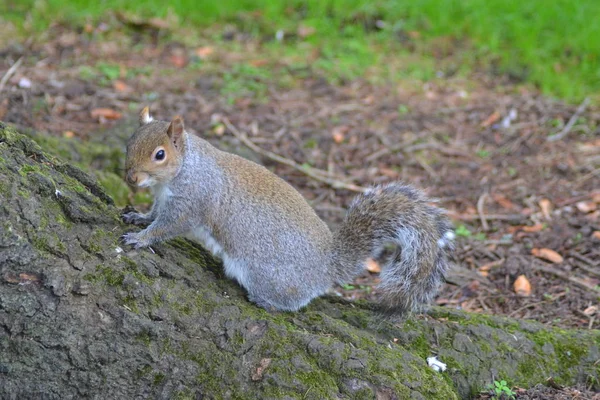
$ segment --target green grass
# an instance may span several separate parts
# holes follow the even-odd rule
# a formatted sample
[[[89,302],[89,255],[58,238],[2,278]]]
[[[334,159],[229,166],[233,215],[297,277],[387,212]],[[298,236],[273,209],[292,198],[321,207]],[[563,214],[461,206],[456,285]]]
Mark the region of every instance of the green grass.
[[[156,0],[135,2],[120,0],[93,1],[89,0],[5,0],[0,6],[0,14],[13,21],[23,21],[26,13],[30,15],[33,29],[43,30],[51,20],[62,19],[80,24],[90,19],[98,19],[110,10],[122,10],[145,16],[164,17],[171,12],[181,17],[181,24],[197,29],[232,23],[258,37],[273,35],[279,29],[292,33],[301,25],[315,28],[315,33],[306,38],[285,43],[287,53],[306,53],[307,46],[317,46],[321,54],[314,63],[317,68],[346,79],[360,76],[372,66],[389,61],[390,53],[408,53],[407,47],[421,59],[398,70],[399,74],[424,80],[431,79],[444,63],[441,59],[451,60],[451,71],[467,71],[477,69],[506,74],[520,81],[532,82],[545,93],[576,102],[589,95],[598,96],[600,88],[600,0],[404,0],[293,0],[285,1],[263,0],[236,0],[212,1],[177,0],[168,2]],[[376,27],[378,19],[384,22]]]

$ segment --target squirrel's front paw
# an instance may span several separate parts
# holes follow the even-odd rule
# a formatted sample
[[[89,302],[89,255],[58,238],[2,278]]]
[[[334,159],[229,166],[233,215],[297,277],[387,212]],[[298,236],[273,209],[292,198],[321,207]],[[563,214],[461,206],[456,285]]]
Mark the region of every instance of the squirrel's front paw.
[[[144,224],[148,222],[148,219],[144,216],[146,215],[136,212],[128,212],[128,213],[122,215],[124,222],[131,224],[139,225],[140,224]]]
[[[139,232],[138,233],[134,232],[130,232],[122,236],[122,239],[124,243],[128,245],[132,245],[135,249],[146,247],[150,245],[150,243],[142,238]]]

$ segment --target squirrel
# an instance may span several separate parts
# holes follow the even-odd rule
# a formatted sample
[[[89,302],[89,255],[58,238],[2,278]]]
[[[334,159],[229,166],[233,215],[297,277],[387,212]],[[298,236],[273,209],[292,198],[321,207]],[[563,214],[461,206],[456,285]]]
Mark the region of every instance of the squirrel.
[[[377,291],[382,292],[380,306],[392,312],[413,311],[432,300],[443,282],[448,265],[447,254],[453,247],[454,231],[443,210],[428,204],[428,198],[414,187],[400,183],[391,183],[370,188],[353,200],[339,230],[333,234],[298,191],[265,167],[241,157],[218,149],[202,138],[185,130],[183,119],[177,115],[171,122],[153,120],[147,107],[141,111],[139,118],[140,125],[128,141],[126,155],[126,182],[133,186],[151,188],[155,197],[151,210],[145,214],[130,212],[123,215],[124,222],[150,225],[141,231],[124,234],[123,242],[141,248],[179,236],[184,236],[198,241],[223,261],[225,274],[246,289],[250,301],[267,310],[296,311],[327,292],[333,285],[349,282],[364,271],[367,261],[374,260],[382,266],[381,281]]]

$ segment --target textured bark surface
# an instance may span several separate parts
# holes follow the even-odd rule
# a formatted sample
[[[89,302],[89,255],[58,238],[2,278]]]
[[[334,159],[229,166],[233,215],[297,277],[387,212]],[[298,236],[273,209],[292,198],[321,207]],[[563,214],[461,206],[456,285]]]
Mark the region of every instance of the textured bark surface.
[[[244,399],[437,399],[468,398],[496,378],[527,388],[550,377],[564,384],[598,384],[600,333],[549,329],[534,323],[433,309],[428,316],[415,316],[397,325],[381,319],[366,303],[349,304],[334,298],[318,299],[302,312],[270,314],[248,302],[242,289],[224,277],[221,267],[200,246],[181,238],[146,250],[134,251],[119,244],[120,235],[135,228],[120,222],[120,212],[104,189],[113,190],[105,184],[115,180],[110,177],[98,181],[72,164],[45,153],[35,142],[0,123],[0,398],[97,399],[169,398]],[[432,371],[424,360],[434,354],[449,367],[443,374]]]

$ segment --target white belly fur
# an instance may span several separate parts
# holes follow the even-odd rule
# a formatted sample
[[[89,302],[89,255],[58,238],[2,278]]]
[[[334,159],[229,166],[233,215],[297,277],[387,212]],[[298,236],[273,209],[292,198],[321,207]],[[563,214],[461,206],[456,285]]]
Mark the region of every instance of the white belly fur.
[[[247,287],[248,280],[247,269],[244,262],[231,257],[227,254],[215,238],[214,238],[209,230],[203,227],[199,227],[194,229],[190,232],[189,236],[202,244],[214,255],[220,257],[223,261],[225,273],[229,277],[237,280],[241,286]]]

